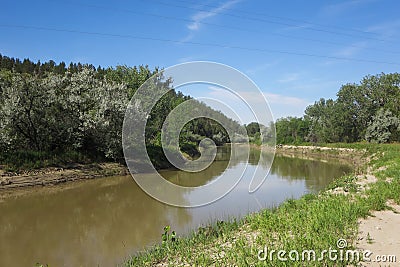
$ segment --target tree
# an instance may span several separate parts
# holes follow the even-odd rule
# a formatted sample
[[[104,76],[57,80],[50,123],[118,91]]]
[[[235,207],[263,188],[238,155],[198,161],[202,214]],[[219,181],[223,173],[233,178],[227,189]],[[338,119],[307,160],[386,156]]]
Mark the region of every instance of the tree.
[[[256,122],[252,122],[247,125],[246,124],[246,128],[247,132],[250,137],[254,137],[257,133],[260,133],[260,127],[258,123]]]
[[[368,124],[366,131],[365,139],[370,142],[377,143],[385,143],[391,141],[391,136],[397,135],[400,130],[400,118],[393,116],[391,110],[386,110],[382,108],[378,110],[376,114]]]
[[[276,142],[279,144],[287,144],[291,143],[298,144],[306,142],[308,134],[310,121],[305,118],[289,117],[285,117],[287,118],[282,118],[277,120],[275,124],[276,130]]]
[[[309,130],[307,140],[308,140],[314,143],[323,142],[337,142],[342,139],[343,131],[343,124],[342,126],[343,118],[343,113],[339,110],[343,107],[335,101],[331,99],[326,100],[322,98],[318,101],[314,103],[316,104],[307,107],[305,113],[306,114],[304,118],[308,121],[309,125]]]

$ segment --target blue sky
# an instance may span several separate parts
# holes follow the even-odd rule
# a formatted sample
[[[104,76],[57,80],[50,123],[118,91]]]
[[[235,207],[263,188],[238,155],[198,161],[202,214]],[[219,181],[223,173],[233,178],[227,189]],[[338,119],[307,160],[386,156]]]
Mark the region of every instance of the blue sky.
[[[248,75],[261,89],[269,102],[275,118],[286,116],[301,116],[305,107],[322,97],[333,99],[342,84],[358,82],[367,74],[398,72],[400,65],[400,2],[385,0],[315,1],[289,1],[207,0],[199,4],[192,0],[105,1],[81,0],[67,1],[38,1],[4,0],[1,5],[0,28],[0,53],[7,56],[44,61],[52,59],[56,61],[89,63],[105,67],[119,64],[167,67],[183,62],[196,60],[217,62],[229,65]],[[195,95],[202,92],[188,92]]]

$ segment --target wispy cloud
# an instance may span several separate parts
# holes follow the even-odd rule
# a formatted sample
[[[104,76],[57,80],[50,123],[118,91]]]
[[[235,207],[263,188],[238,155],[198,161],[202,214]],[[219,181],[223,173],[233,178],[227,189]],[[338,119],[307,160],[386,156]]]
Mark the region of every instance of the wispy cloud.
[[[367,47],[367,42],[365,41],[361,42],[354,43],[346,47],[344,47],[334,53],[334,56],[341,57],[351,57],[357,54]]]
[[[203,54],[198,54],[194,55],[186,56],[179,58],[178,58],[177,62],[180,63],[184,63],[188,62],[201,60],[208,57],[207,53],[201,53]]]
[[[293,96],[279,94],[267,92],[257,93],[253,92],[239,91],[238,94],[242,96],[247,103],[252,107],[257,109],[257,105],[264,105],[265,101],[261,98],[264,96],[270,106],[272,112],[275,119],[277,118],[289,116],[302,116],[306,107],[313,103],[306,99]],[[222,88],[211,86],[209,88],[211,91],[209,95],[229,105],[244,112],[241,113],[246,114],[246,109],[239,106],[243,104],[243,100],[240,99],[235,95]],[[252,116],[247,115],[243,115],[249,118]],[[246,121],[252,121],[252,119],[249,119]]]
[[[302,107],[309,104],[310,102],[302,98],[295,97],[291,96],[287,96],[278,94],[270,93],[264,93],[264,95],[268,102],[272,104],[279,104],[291,106],[300,106]]]
[[[191,16],[191,20],[193,21],[186,25],[186,26],[189,31],[189,32],[185,37],[181,39],[181,42],[188,41],[194,37],[194,33],[199,30],[200,30],[203,22],[208,19],[216,16],[222,12],[226,9],[230,8],[242,0],[230,0],[216,7],[210,9],[206,11],[200,11]]]
[[[281,61],[280,59],[276,59],[276,60],[266,63],[261,64],[259,65],[253,66],[245,71],[246,74],[251,75],[255,75],[256,73],[263,72],[272,67],[278,65]]]
[[[326,5],[327,6],[323,7],[320,13],[321,16],[336,16],[350,11],[355,8],[357,8],[365,4],[372,3],[370,2],[375,2],[378,0],[353,0],[351,1],[345,1],[338,3]]]
[[[285,27],[281,29],[281,31],[285,30],[289,31],[294,30],[303,30],[308,28],[313,27],[313,25],[309,23],[304,23],[300,24],[297,24],[299,25]]]
[[[394,20],[396,21],[391,21],[373,25],[367,28],[367,31],[375,33],[380,35],[382,39],[383,38],[386,38],[393,37],[399,34],[400,30],[400,20]]]
[[[239,99],[236,95],[232,93],[228,90],[221,87],[211,85],[207,87],[210,91],[209,94],[210,96],[222,99],[236,100],[240,100]]]
[[[283,83],[288,83],[296,81],[300,78],[300,75],[301,77],[300,73],[288,73],[290,74],[285,74],[282,78],[278,80],[278,82]]]
[[[241,0],[231,0],[224,3],[219,6],[207,11],[201,11],[193,15],[192,18],[193,22],[187,25],[187,28],[192,31],[196,31],[200,29],[201,25],[202,22],[207,19],[213,17],[217,15],[225,9],[229,8],[238,3]]]
[[[303,116],[305,108],[312,103],[307,100],[302,98],[271,93],[266,93],[265,91],[264,95],[268,102],[275,119],[290,116],[294,116],[299,117]]]

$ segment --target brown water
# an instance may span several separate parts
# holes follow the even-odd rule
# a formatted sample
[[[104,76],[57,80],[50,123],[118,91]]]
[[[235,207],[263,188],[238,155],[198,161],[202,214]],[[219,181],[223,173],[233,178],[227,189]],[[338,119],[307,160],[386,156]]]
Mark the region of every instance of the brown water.
[[[85,181],[68,186],[56,192],[44,189],[38,189],[33,193],[3,201],[0,205],[0,266],[33,266],[37,263],[47,264],[51,267],[62,266],[114,266],[121,263],[136,252],[160,241],[163,227],[169,224],[181,236],[215,219],[222,220],[234,217],[240,217],[250,212],[278,205],[287,198],[297,198],[306,193],[320,190],[335,178],[351,171],[349,167],[337,164],[276,156],[269,175],[259,190],[252,194],[248,193],[249,178],[245,176],[234,190],[218,201],[207,206],[196,208],[176,208],[157,202],[142,191],[130,176],[116,177]],[[224,171],[234,176],[241,165],[247,164],[250,171],[257,166],[266,172],[266,164],[259,161],[260,150],[251,149],[250,159],[248,161],[239,152],[233,157],[234,164],[228,169],[227,157],[230,148],[225,147],[220,149],[215,162],[201,174],[172,171],[163,171],[162,175],[172,182],[188,186],[204,185],[217,179]],[[196,195],[195,187],[191,193],[181,197],[190,200],[191,194]]]

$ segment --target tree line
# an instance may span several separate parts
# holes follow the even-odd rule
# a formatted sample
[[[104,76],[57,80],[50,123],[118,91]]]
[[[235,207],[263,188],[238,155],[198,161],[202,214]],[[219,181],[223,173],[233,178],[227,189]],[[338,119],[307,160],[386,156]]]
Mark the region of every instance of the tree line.
[[[351,83],[343,85],[338,92],[335,100],[322,98],[306,108],[304,116],[300,117],[288,117],[279,119],[275,122],[277,143],[286,144],[295,144],[308,143],[357,142],[364,141],[378,143],[396,142],[400,141],[400,73],[386,74],[382,73],[377,75],[369,75],[364,77],[359,84]]]
[[[161,72],[159,68],[151,69],[147,66],[121,66],[102,68],[87,64],[73,63],[68,65],[63,62],[57,64],[53,61],[45,62],[33,62],[28,59],[20,60],[0,55],[0,164],[16,165],[16,169],[24,164],[35,162],[35,167],[40,167],[47,162],[52,165],[58,161],[72,161],[81,160],[85,161],[102,160],[123,161],[123,154],[121,142],[122,126],[125,112],[131,98],[142,84],[153,75]],[[192,98],[170,89],[153,108],[146,125],[145,140],[156,163],[163,161],[160,132],[166,116],[179,104]],[[188,154],[195,156],[197,152],[194,148],[204,137],[212,138],[218,145],[229,142],[229,137],[221,125],[205,118],[200,118],[188,123],[184,128],[181,135],[182,148],[187,150]],[[218,116],[228,124],[238,127],[238,123],[228,118],[221,113],[199,102],[199,106],[213,116]],[[164,85],[169,86],[168,80]]]

